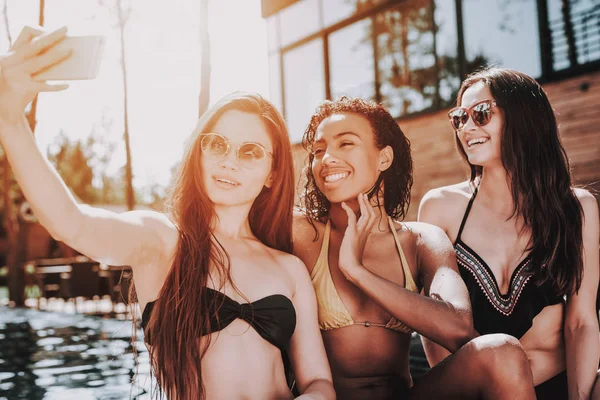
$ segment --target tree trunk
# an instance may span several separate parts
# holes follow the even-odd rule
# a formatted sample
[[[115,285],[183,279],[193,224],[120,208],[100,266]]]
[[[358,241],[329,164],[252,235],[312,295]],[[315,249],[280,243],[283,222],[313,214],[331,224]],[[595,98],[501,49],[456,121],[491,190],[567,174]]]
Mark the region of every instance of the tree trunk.
[[[211,73],[210,52],[210,41],[208,29],[208,4],[209,0],[201,0],[200,21],[200,32],[201,54],[201,75],[199,101],[199,117],[201,117],[208,107],[210,100],[210,77]]]
[[[123,13],[121,4],[121,0],[117,0],[117,8],[119,24],[121,45],[121,64],[123,79],[124,123],[124,136],[126,155],[125,175],[126,185],[126,200],[128,210],[133,210],[135,205],[135,200],[133,186],[132,182],[133,178],[131,155],[128,119],[128,102],[127,79],[127,73],[125,53],[125,40],[124,36],[125,30],[125,26],[127,21]]]
[[[9,301],[16,306],[23,306],[25,298],[24,294],[25,276],[20,257],[24,249],[25,231],[20,230],[18,212],[15,208],[13,203],[12,192],[13,185],[12,172],[6,154],[3,161],[4,208],[5,206],[4,220],[4,224],[7,235],[8,253],[7,251],[6,262],[8,270]],[[32,132],[35,131],[36,123],[37,105],[38,97],[36,96],[33,101],[29,112],[26,116]],[[5,1],[3,10],[5,27],[10,47],[12,44],[12,39],[10,35],[7,8],[7,1]],[[40,0],[39,5],[39,25],[43,27],[45,16],[45,0]]]

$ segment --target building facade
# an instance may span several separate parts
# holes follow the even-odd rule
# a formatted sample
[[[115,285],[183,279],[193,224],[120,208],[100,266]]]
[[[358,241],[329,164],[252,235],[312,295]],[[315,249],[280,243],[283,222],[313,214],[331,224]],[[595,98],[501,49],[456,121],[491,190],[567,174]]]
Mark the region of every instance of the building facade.
[[[446,112],[453,104],[462,78],[483,65],[496,65],[516,69],[531,75],[543,85],[557,113],[562,139],[570,159],[576,184],[600,192],[600,0],[267,0],[262,0],[262,11],[267,23],[271,92],[271,98],[286,118],[294,147],[298,176],[307,156],[300,144],[302,134],[314,109],[321,100],[346,95],[373,99],[387,107],[411,141],[415,171],[411,207],[407,219],[414,219],[420,198],[431,188],[459,182],[467,177],[467,170],[454,148],[453,132],[447,121]]]

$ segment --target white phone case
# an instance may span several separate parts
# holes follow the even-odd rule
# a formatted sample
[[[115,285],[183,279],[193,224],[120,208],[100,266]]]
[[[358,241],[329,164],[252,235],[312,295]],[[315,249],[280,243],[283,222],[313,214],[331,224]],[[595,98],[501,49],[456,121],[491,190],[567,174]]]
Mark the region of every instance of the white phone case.
[[[37,80],[76,80],[93,79],[97,76],[101,62],[106,38],[101,35],[88,35],[86,36],[68,36],[55,46],[57,48],[68,49],[72,50],[71,56],[63,61],[33,76]],[[44,32],[44,28],[38,27],[24,26],[19,36],[26,35],[33,33],[38,35]]]
[[[101,36],[68,36],[63,41],[56,45],[57,48],[72,49],[71,56],[67,59],[34,76],[36,80],[78,80],[93,79],[97,76],[101,62],[103,52],[105,43],[105,37]]]

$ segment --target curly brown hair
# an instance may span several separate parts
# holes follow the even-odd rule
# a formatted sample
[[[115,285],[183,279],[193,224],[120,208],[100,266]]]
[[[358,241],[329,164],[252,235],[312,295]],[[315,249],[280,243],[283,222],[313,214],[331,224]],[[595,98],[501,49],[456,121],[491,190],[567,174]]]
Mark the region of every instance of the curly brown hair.
[[[314,155],[311,150],[317,129],[321,122],[326,118],[332,115],[342,113],[351,113],[360,115],[366,118],[369,122],[373,132],[376,146],[380,149],[391,146],[394,155],[392,165],[386,170],[382,172],[369,194],[369,197],[380,192],[383,183],[383,205],[387,215],[395,219],[402,220],[405,216],[409,206],[411,189],[413,182],[410,143],[398,124],[386,109],[374,101],[344,96],[333,101],[327,100],[320,103],[312,117],[303,135],[302,144],[309,154],[308,163],[304,169],[305,187],[301,199],[304,210],[308,217],[324,222],[327,220],[331,204],[324,194],[318,189],[311,167],[314,160]]]

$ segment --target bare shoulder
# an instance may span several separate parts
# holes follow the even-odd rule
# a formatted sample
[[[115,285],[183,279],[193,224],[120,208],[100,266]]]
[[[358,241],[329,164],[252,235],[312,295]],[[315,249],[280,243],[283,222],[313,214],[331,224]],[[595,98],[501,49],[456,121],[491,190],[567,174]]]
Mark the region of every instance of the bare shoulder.
[[[313,219],[310,219],[306,214],[299,210],[295,210],[293,216],[293,233],[294,243],[305,243],[308,241],[316,241],[322,234],[324,230],[325,224]]]
[[[584,223],[588,226],[592,226],[597,227],[599,223],[599,215],[598,202],[594,195],[587,190],[580,188],[574,188],[574,192],[581,204],[583,211],[584,219]]]
[[[305,264],[300,258],[292,254],[286,253],[282,251],[271,249],[273,251],[278,263],[291,279],[293,282],[293,289],[292,293],[295,293],[297,288],[307,285],[311,285],[310,277]]]
[[[174,229],[176,230],[174,225],[167,215],[163,213],[151,210],[135,210],[133,211],[129,211],[119,214],[124,218],[132,222],[138,222],[143,225],[150,227],[154,229]]]
[[[309,272],[311,272],[318,258],[325,230],[325,224],[321,222],[311,219],[304,214],[294,212],[293,229],[293,254],[299,257],[307,267]]]
[[[440,226],[445,232],[450,232],[460,220],[462,213],[467,206],[468,202],[472,195],[472,190],[470,182],[467,181],[456,184],[432,189],[425,194],[420,203],[418,213],[418,221],[426,222]]]
[[[308,276],[307,268],[303,261],[298,257],[292,254],[282,253],[280,260],[281,260],[281,264],[292,277],[297,281],[297,277],[303,277]]]
[[[404,224],[409,231],[414,235],[414,239],[418,248],[423,248],[433,250],[446,250],[453,247],[446,233],[438,226],[424,222],[405,222]]]
[[[134,224],[138,224],[146,228],[156,234],[160,241],[162,249],[161,253],[167,257],[167,259],[171,259],[177,245],[179,238],[179,232],[176,226],[170,218],[166,214],[150,210],[136,210],[134,211],[130,211],[120,214],[121,217]]]
[[[594,208],[598,209],[598,202],[592,193],[585,189],[581,188],[574,188],[574,192],[581,204],[584,210]]]
[[[436,188],[429,190],[423,197],[420,203],[420,211],[423,207],[432,208],[438,208],[445,209],[450,207],[454,207],[468,201],[472,194],[472,189],[468,180],[460,183]]]

